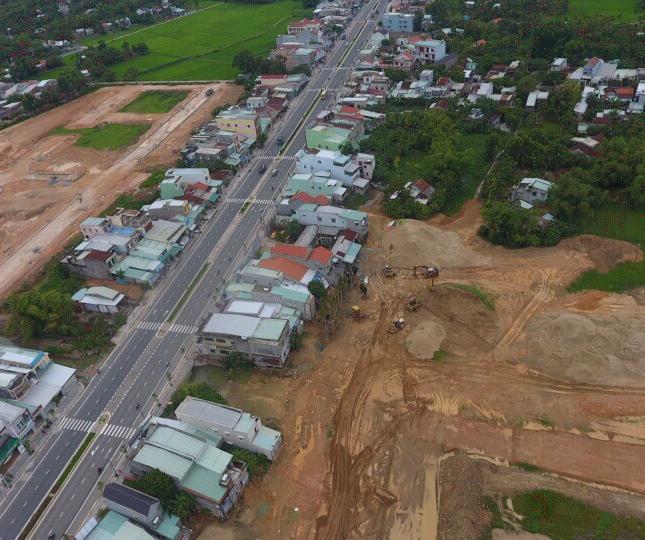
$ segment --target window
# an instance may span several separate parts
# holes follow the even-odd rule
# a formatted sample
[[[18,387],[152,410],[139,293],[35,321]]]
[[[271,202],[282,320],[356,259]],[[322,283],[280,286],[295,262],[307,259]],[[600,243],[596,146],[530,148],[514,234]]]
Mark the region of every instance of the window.
[[[322,218],[319,216],[318,215],[317,220],[318,222],[322,222]]]
[[[334,223],[336,223],[336,218],[331,218],[331,222]]]
[[[218,343],[226,343],[226,340],[224,339],[218,338],[217,337],[215,341]]]

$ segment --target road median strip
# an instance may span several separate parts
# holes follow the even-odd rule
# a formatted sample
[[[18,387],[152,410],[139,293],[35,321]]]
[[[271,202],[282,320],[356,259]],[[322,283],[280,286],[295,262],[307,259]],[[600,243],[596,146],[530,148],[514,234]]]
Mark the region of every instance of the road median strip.
[[[197,285],[208,269],[211,263],[208,261],[204,263],[199,271],[193,279],[172,311],[168,317],[167,322],[172,323],[186,302],[196,285]]]

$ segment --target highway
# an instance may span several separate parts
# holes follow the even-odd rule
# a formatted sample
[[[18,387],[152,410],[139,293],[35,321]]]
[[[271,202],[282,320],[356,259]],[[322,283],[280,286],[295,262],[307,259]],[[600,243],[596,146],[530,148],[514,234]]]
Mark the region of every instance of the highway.
[[[169,377],[186,362],[195,341],[195,333],[202,320],[211,312],[225,282],[258,246],[275,211],[274,199],[285,183],[293,164],[293,156],[305,143],[305,130],[318,112],[328,106],[336,90],[342,86],[346,76],[379,19],[370,17],[371,12],[382,9],[385,0],[373,0],[361,8],[346,31],[348,47],[342,40],[328,53],[326,63],[313,74],[307,87],[291,104],[284,116],[272,129],[264,150],[255,152],[250,164],[233,180],[213,217],[202,225],[202,233],[191,241],[182,256],[128,323],[127,331],[64,419],[57,418],[49,440],[33,457],[32,463],[0,504],[0,540],[13,540],[20,537],[46,539],[51,532],[58,535],[77,532],[100,493],[96,482],[108,481],[123,455],[123,447],[144,418],[161,410],[156,398],[170,384]],[[90,431],[96,435],[72,472],[50,501],[35,526],[30,521],[50,492],[68,463]],[[188,296],[172,321],[166,321],[188,290]],[[275,142],[280,136],[288,143],[279,156]],[[208,269],[189,292],[191,283],[206,263]],[[327,101],[319,101],[320,88],[329,88]],[[259,171],[262,163],[268,165],[264,176]],[[278,175],[272,178],[271,170],[279,169]],[[247,200],[250,204],[240,212]]]

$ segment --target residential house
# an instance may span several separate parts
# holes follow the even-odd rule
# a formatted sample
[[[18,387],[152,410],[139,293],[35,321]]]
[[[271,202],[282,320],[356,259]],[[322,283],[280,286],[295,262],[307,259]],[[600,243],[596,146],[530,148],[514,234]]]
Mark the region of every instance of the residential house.
[[[567,59],[565,58],[555,58],[551,64],[550,69],[550,71],[554,72],[558,72],[563,71],[567,69]]]
[[[326,275],[330,273],[332,265],[332,252],[323,246],[318,246],[313,249],[307,246],[302,246],[290,244],[276,243],[268,249],[272,257],[283,257],[299,263],[309,268]]]
[[[233,299],[222,309],[222,313],[250,316],[254,316],[264,318],[283,319],[289,322],[290,332],[298,334],[302,331],[303,325],[301,318],[301,314],[297,309],[276,303],[263,302],[250,300],[238,299]]]
[[[239,352],[247,355],[258,366],[266,367],[281,368],[286,361],[290,350],[290,329],[289,322],[284,319],[275,319],[224,313],[214,313],[203,326],[200,331],[198,343],[198,354],[203,357],[224,360],[231,352]]]
[[[374,155],[368,154],[358,154],[354,157],[345,155],[338,151],[314,149],[302,149],[297,152],[295,156],[295,170],[299,173],[317,173],[323,171],[329,173],[330,177],[341,182],[343,186],[351,188],[359,178],[371,179],[375,164],[375,159]]]
[[[342,146],[349,142],[353,142],[352,134],[350,130],[340,128],[326,125],[319,124],[306,129],[306,144],[309,149],[315,149],[339,151]]]
[[[543,203],[547,201],[549,192],[552,186],[552,183],[546,180],[539,178],[523,178],[513,189],[511,197],[511,200],[516,201],[523,201],[532,205],[539,203]]]
[[[289,23],[287,30],[288,34],[293,35],[298,34],[304,31],[310,31],[316,33],[322,32],[322,24],[320,20],[316,19],[302,19],[300,20]]]
[[[176,417],[181,421],[198,427],[209,432],[213,432],[222,438],[226,443],[257,453],[262,454],[272,461],[277,457],[282,443],[282,438],[280,432],[264,426],[260,418],[236,408],[203,400],[189,396],[185,398],[175,411]]]
[[[366,236],[368,231],[368,215],[364,212],[340,208],[332,206],[322,206],[315,204],[303,204],[296,212],[294,217],[297,222],[302,225],[313,225],[317,226],[320,234],[336,236],[341,230],[348,229],[356,231],[360,241]]]
[[[389,32],[400,33],[410,33],[414,32],[414,15],[407,13],[387,12],[382,15],[383,28]]]
[[[446,43],[442,40],[428,40],[417,41],[414,45],[413,53],[415,60],[423,64],[435,62],[443,59],[446,55]]]
[[[529,93],[526,100],[525,109],[532,112],[538,108],[540,104],[545,103],[548,99],[549,95],[549,91],[540,91],[536,90]]]
[[[115,512],[141,525],[161,538],[169,540],[177,540],[181,534],[181,523],[178,517],[167,513],[163,509],[158,499],[120,483],[112,482],[106,485],[103,491],[103,499],[109,512]]]
[[[3,401],[0,401],[0,435],[4,434],[21,441],[27,437],[33,430],[35,425],[33,417],[27,408],[18,404],[14,404]],[[4,462],[0,456],[0,463]]]
[[[409,182],[405,185],[405,189],[409,191],[411,196],[418,202],[422,204],[427,205],[432,199],[435,193],[435,188],[423,179],[418,179],[413,182]]]
[[[634,96],[633,101],[629,105],[628,111],[631,113],[642,113],[645,109],[645,80],[643,80],[638,83]]]
[[[598,157],[600,154],[599,147],[602,140],[600,136],[594,137],[575,137],[571,139],[572,145],[572,151],[590,157]]]
[[[90,217],[81,222],[80,226],[81,232],[85,240],[89,240],[95,236],[101,234],[109,233],[111,231],[112,225],[111,221],[106,218]]]
[[[108,314],[113,314],[118,313],[119,307],[125,299],[125,295],[111,288],[100,286],[95,287],[81,288],[72,296],[72,300],[76,302],[86,310]]]
[[[66,269],[88,279],[112,279],[112,269],[119,260],[119,256],[111,245],[106,245],[106,249],[102,250],[95,249],[76,251],[63,257],[60,262]]]
[[[266,286],[253,283],[241,283],[229,283],[224,292],[224,300],[235,298],[246,300],[252,300],[275,303],[298,310],[304,320],[310,320],[314,317],[316,310],[316,303],[315,299],[308,290],[306,286],[285,282],[278,285],[272,285]]]
[[[287,199],[286,203],[294,203],[294,197],[298,194],[303,194],[310,198],[314,198],[322,196],[328,201],[332,200],[342,202],[348,193],[348,189],[343,187],[341,181],[333,179],[328,172],[319,171],[315,173],[298,173],[294,174],[288,179],[285,187],[282,192],[282,197]],[[295,200],[301,200],[301,203],[311,201],[304,200],[302,195]],[[284,215],[291,215],[292,212],[290,212]],[[280,213],[280,207],[277,212]]]
[[[395,68],[406,71],[412,71],[414,67],[415,63],[415,58],[412,52],[407,50],[403,50],[392,58],[392,64]]]
[[[235,462],[232,455],[218,448],[222,441],[221,437],[198,428],[184,422],[152,417],[145,424],[138,439],[131,445],[132,455],[127,476],[137,476],[155,469],[159,470],[173,478],[178,488],[194,496],[199,505],[209,510],[220,519],[225,519],[231,512],[241,497],[244,488],[250,479],[245,463]]]
[[[354,265],[362,248],[361,244],[354,241],[357,239],[357,232],[350,230],[342,230],[339,234],[331,249],[335,263],[343,264],[348,269]]]
[[[215,118],[215,122],[218,128],[222,130],[234,132],[251,139],[256,140],[261,133],[256,112],[248,109],[243,109],[238,106],[233,106],[223,111],[219,112]]]

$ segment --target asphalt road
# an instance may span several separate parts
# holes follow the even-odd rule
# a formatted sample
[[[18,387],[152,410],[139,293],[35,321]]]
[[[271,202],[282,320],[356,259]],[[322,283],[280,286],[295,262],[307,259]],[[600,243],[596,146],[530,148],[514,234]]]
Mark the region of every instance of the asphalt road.
[[[293,165],[293,156],[305,143],[304,129],[310,125],[318,112],[328,106],[343,83],[359,52],[364,46],[378,20],[369,16],[377,6],[381,11],[385,0],[372,0],[361,9],[346,32],[349,48],[342,41],[329,53],[326,63],[314,73],[307,87],[292,104],[280,122],[272,129],[265,149],[255,153],[251,162],[231,183],[214,216],[202,226],[202,231],[187,247],[182,256],[146,301],[117,346],[64,419],[57,419],[49,441],[33,456],[33,465],[17,481],[0,506],[0,540],[12,540],[26,534],[31,538],[46,539],[49,533],[76,532],[101,492],[96,487],[98,480],[107,481],[123,455],[123,446],[146,415],[160,413],[156,398],[169,383],[169,378],[189,352],[195,340],[194,333],[201,322],[212,310],[223,285],[234,271],[259,244],[275,211],[274,199],[284,184]],[[35,527],[29,522],[90,430],[97,434],[72,473],[47,506]],[[206,262],[209,267],[191,292],[172,322],[165,322]],[[278,155],[276,143],[278,136],[289,142],[282,155]],[[328,88],[328,98],[324,102],[318,99],[320,88]],[[263,162],[268,171],[262,176],[258,169]],[[107,414],[110,418],[101,424],[99,418]],[[280,172],[274,177],[269,174],[276,167]],[[244,212],[239,212],[246,201],[250,202]]]

